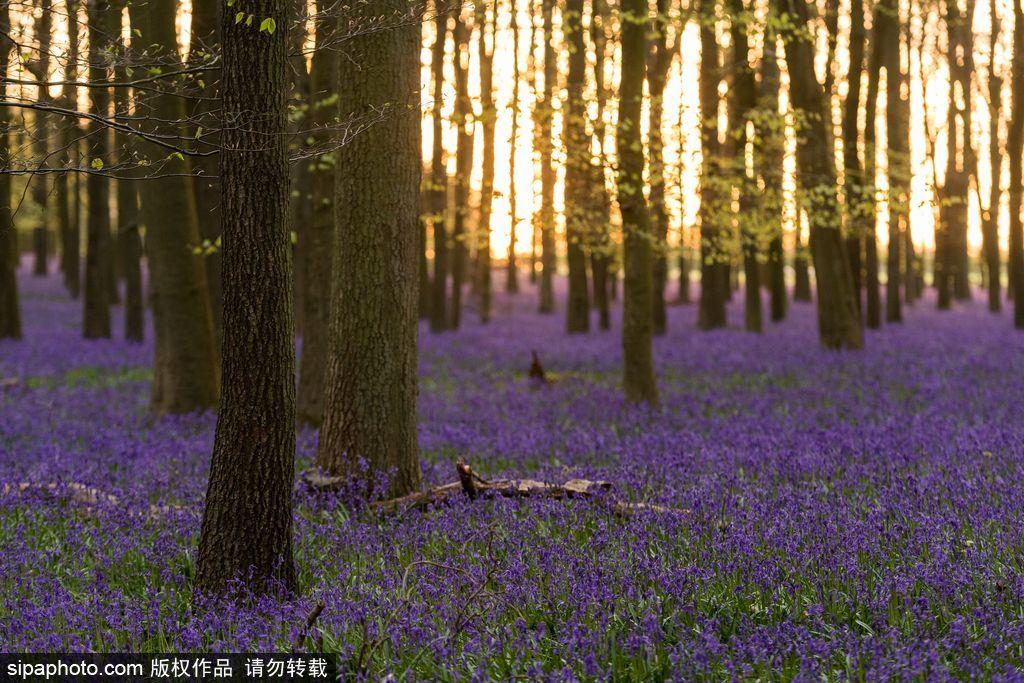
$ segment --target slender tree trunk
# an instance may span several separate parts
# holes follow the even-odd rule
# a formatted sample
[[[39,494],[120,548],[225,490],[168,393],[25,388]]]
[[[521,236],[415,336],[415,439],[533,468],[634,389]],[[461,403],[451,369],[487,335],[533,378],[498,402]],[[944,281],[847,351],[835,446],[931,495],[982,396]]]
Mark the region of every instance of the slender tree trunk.
[[[142,246],[140,234],[138,194],[136,181],[128,176],[117,179],[116,189],[118,224],[117,228],[119,249],[117,255],[121,262],[119,269],[125,280],[125,303],[124,307],[125,325],[125,339],[130,342],[141,342],[144,338],[144,306],[141,268]],[[124,87],[114,88],[115,112],[122,123],[130,125],[127,120],[130,110],[131,91]],[[119,132],[114,139],[118,142],[120,159],[128,166],[133,160],[134,140],[128,135]],[[122,39],[119,48],[122,57],[114,67],[115,78],[121,82],[130,81],[127,71],[127,50]]]
[[[1024,11],[1020,0],[1013,0],[1014,20],[1013,43],[1012,102],[1012,112],[1007,141],[1007,155],[1009,159],[1009,248],[1010,270],[1017,275],[1012,281],[1014,304],[1014,324],[1017,329],[1024,329],[1024,229],[1022,225],[1022,198],[1024,194],[1024,180],[1022,172],[1022,157],[1024,153]]]
[[[110,238],[109,183],[107,178],[98,174],[89,174],[87,181],[88,203],[87,226],[87,242],[83,326],[83,336],[87,339],[111,337],[109,286],[106,281],[109,271],[105,261],[111,257]],[[89,79],[95,83],[109,80],[109,38],[113,33],[112,20],[114,15],[107,0],[88,0],[89,52]],[[90,158],[109,161],[109,130],[103,123],[90,122]],[[90,88],[91,113],[107,116],[110,98],[108,88]]]
[[[909,214],[910,153],[909,122],[904,116],[909,107],[909,82],[903,69],[900,49],[903,32],[900,27],[898,3],[894,8],[888,1],[885,6],[894,12],[891,45],[886,52],[886,86],[887,96],[886,117],[887,139],[887,159],[889,182],[888,208],[889,212],[886,298],[886,322],[900,322],[902,318],[900,290],[903,282],[901,268],[907,261],[902,254],[910,237]],[[912,277],[912,268],[907,268],[907,283]]]
[[[199,237],[216,245],[221,237],[220,191],[218,175],[219,154],[194,159],[192,163],[194,176],[192,181]],[[225,6],[222,0],[193,0],[190,47],[188,55],[188,64],[193,67],[209,62],[219,54],[220,47],[219,20],[219,8]],[[221,251],[216,248],[203,256],[202,262],[206,275],[207,291],[216,341],[220,341],[222,328]],[[202,74],[204,98],[217,98],[219,79],[214,71]],[[207,116],[212,106],[209,99],[196,101],[194,116]],[[216,131],[203,131],[203,137],[211,149],[220,143]],[[233,17],[236,12],[225,9]]]
[[[846,207],[846,245],[851,271],[857,307],[861,311],[861,298],[863,278],[863,255],[868,224],[873,216],[873,195],[866,188],[869,184],[865,169],[861,162],[858,148],[859,134],[858,124],[861,101],[861,83],[864,66],[866,35],[864,24],[864,0],[851,0],[849,60],[847,94],[843,103],[842,122],[844,184],[844,196]],[[867,108],[866,130],[873,130],[873,105],[872,92],[877,92],[877,71],[873,91],[869,83]],[[865,165],[875,166],[866,159]],[[872,154],[867,148],[865,154]]]
[[[718,186],[722,181],[720,169],[720,147],[718,135],[718,118],[720,71],[715,23],[715,0],[700,0],[700,36],[701,50],[699,95],[702,121],[701,126],[702,157],[700,218],[701,228],[700,242],[701,268],[701,283],[698,324],[701,329],[706,330],[724,327],[727,322],[725,305],[729,287],[725,266],[720,224],[723,208]]]
[[[641,134],[641,116],[647,44],[647,6],[645,0],[621,0],[621,58],[620,99],[617,130],[618,170],[618,199],[623,220],[625,283],[622,338],[624,373],[624,388],[627,400],[657,405],[659,398],[653,369],[651,304],[653,258],[651,245],[652,227],[645,203],[643,187],[644,155]]]
[[[419,29],[405,0],[371,0],[354,12],[354,20],[378,16],[395,23],[384,31],[348,40],[347,59],[340,62],[338,87],[343,107],[357,114],[384,106],[394,113],[351,141],[342,151],[343,167],[351,171],[338,175],[337,209],[339,226],[335,258],[340,267],[335,271],[327,396],[316,464],[334,474],[359,474],[359,457],[369,465],[369,483],[377,474],[389,475],[389,496],[403,495],[417,489],[421,479],[417,446],[417,401],[416,243],[417,193],[420,183]]]
[[[506,279],[505,288],[507,293],[511,294],[519,292],[518,268],[516,258],[516,245],[519,219],[518,214],[518,201],[516,177],[516,163],[519,134],[520,79],[519,74],[520,53],[519,44],[518,0],[510,0],[509,5],[510,18],[509,23],[513,43],[512,56],[514,78],[513,76],[511,103],[511,152],[509,164],[509,179],[510,233],[506,256]]]
[[[314,208],[312,163],[296,163],[290,165],[291,179],[291,224],[295,242],[293,248],[293,306],[297,333],[305,339],[305,299],[307,292],[319,284],[307,278],[311,247],[309,234],[312,228]],[[312,100],[311,91],[311,80],[305,52],[306,29],[294,30],[289,34],[288,57],[288,73],[290,81],[289,103],[295,102],[299,105],[290,109],[289,126],[291,134],[297,138],[301,132],[311,128],[313,111],[309,104]],[[305,27],[309,13],[306,0],[293,0],[292,14],[296,19],[296,25]],[[300,149],[303,144],[300,140],[293,144]]]
[[[553,102],[557,72],[557,59],[555,51],[553,33],[553,11],[555,0],[541,0],[543,24],[543,87],[537,113],[540,137],[539,141],[541,172],[541,204],[539,229],[540,237],[540,288],[539,312],[544,313],[554,312],[554,301],[553,280],[556,267],[555,222],[554,196],[556,179],[552,156],[553,152],[552,125],[554,114]]]
[[[286,47],[289,0],[251,0],[247,8],[259,17],[275,19],[275,32],[258,31],[225,15],[221,22],[223,48],[221,92],[225,125],[222,135],[220,178],[223,225],[223,386],[197,558],[196,594],[228,593],[234,580],[244,580],[247,589],[257,594],[296,590],[296,579],[292,551],[292,498],[295,439],[294,323],[291,294],[291,243],[289,231],[289,174],[286,145]]]
[[[456,175],[454,181],[454,197],[452,285],[449,318],[449,329],[457,330],[461,323],[463,289],[467,278],[470,241],[472,237],[468,230],[470,181],[473,166],[474,130],[473,114],[469,91],[470,45],[472,31],[461,11],[457,7],[453,32],[455,51],[455,82],[456,97],[452,120],[458,132],[456,142]]]
[[[0,174],[0,339],[20,339],[22,334],[16,272],[16,256],[15,229],[11,203],[12,197],[11,174]],[[6,3],[0,7],[0,74],[7,74],[11,53],[16,44],[10,37],[10,5]],[[8,131],[10,117],[8,108],[0,108],[0,160],[7,160],[10,154]],[[6,80],[0,78],[0,99],[5,99],[7,90]]]
[[[779,110],[779,96],[781,76],[777,60],[777,35],[773,29],[767,28],[764,35],[764,48],[761,65],[759,101],[760,115],[758,120],[755,151],[756,169],[762,177],[761,214],[766,223],[765,228],[769,239],[768,252],[768,276],[770,292],[770,310],[771,320],[777,322],[785,319],[787,300],[783,243],[783,202],[782,185],[785,141],[781,126],[783,122]]]
[[[593,130],[596,141],[597,154],[590,167],[592,193],[591,198],[593,243],[590,257],[593,299],[594,305],[598,312],[598,325],[601,330],[610,329],[609,276],[615,247],[610,237],[610,214],[611,204],[605,176],[606,160],[606,130],[605,118],[607,95],[605,68],[609,8],[606,0],[592,0],[592,15],[590,29],[595,57],[593,70],[596,107],[594,115]]]
[[[998,229],[1001,197],[1001,175],[1003,158],[1000,143],[1000,121],[1002,114],[1001,100],[1002,96],[1003,80],[996,72],[994,62],[997,52],[1001,29],[1001,25],[996,0],[990,0],[989,4],[991,23],[989,46],[990,59],[987,72],[989,112],[989,133],[990,187],[987,210],[983,211],[982,222],[983,251],[985,268],[989,310],[998,313],[1001,309],[1001,273]]]
[[[759,257],[759,226],[755,224],[755,200],[756,184],[747,171],[746,150],[748,143],[747,127],[754,109],[757,105],[757,93],[755,75],[749,63],[749,26],[746,18],[743,0],[730,0],[733,77],[730,106],[730,138],[733,148],[731,158],[731,174],[735,191],[738,195],[740,212],[737,217],[740,233],[742,264],[744,275],[745,330],[752,332],[761,333],[763,329]]]
[[[564,207],[566,226],[568,278],[567,327],[569,334],[589,332],[590,311],[586,257],[587,235],[589,229],[590,157],[589,140],[586,133],[586,106],[584,100],[584,89],[586,65],[586,55],[583,31],[583,0],[567,0],[563,14],[563,27],[568,53],[568,68],[564,122],[565,166]]]
[[[850,268],[842,236],[834,165],[829,133],[825,126],[826,95],[815,76],[813,46],[804,31],[784,32],[786,58],[790,77],[790,92],[794,108],[803,115],[808,127],[798,146],[798,174],[805,196],[810,227],[811,251],[815,267],[819,329],[822,344],[829,348],[862,348],[863,340],[855,302]],[[808,7],[802,0],[773,0],[779,14],[788,15],[800,30],[808,24]]]
[[[49,241],[49,176],[45,174],[29,176],[33,200],[40,212],[40,223],[33,228],[33,251],[34,259],[33,274],[38,277],[45,277],[48,273]],[[38,59],[33,60],[27,65],[37,81],[48,81],[51,57],[51,38],[53,13],[51,0],[38,0],[39,14],[34,23],[34,31],[38,46]],[[34,126],[31,133],[33,140],[33,152],[38,160],[44,160],[48,158],[50,143],[50,121],[48,115],[37,109],[34,113]],[[38,103],[45,106],[52,104],[47,87],[39,87],[37,97]]]
[[[152,405],[157,413],[188,413],[217,405],[219,386],[219,371],[210,301],[202,256],[195,247],[201,243],[192,178],[186,176],[172,176],[147,180],[139,185],[142,223],[146,225],[146,240],[155,335],[155,366]],[[137,31],[137,39],[166,61],[177,59],[176,4],[173,0],[153,0],[146,4],[129,3],[133,31]],[[171,95],[138,93],[136,97],[139,108],[153,116],[155,132],[168,133],[162,122],[182,121],[185,113],[180,99]],[[139,141],[140,154],[150,159],[166,159],[166,151],[152,143]],[[187,174],[191,167],[185,162],[168,159],[165,172]],[[227,206],[222,196],[220,203],[222,209]],[[231,127],[231,120],[226,120],[225,128]]]
[[[305,234],[307,249],[304,262],[307,287],[302,302],[305,310],[296,405],[297,418],[300,424],[317,426],[321,423],[329,341],[330,314],[332,303],[330,287],[333,271],[332,265],[335,235],[335,182],[336,152],[330,152],[310,162],[312,201],[311,223]],[[324,144],[329,142],[327,132],[337,122],[338,98],[336,93],[338,53],[329,47],[335,38],[337,20],[329,0],[320,0],[317,6],[316,43],[311,68],[311,107],[313,128]]]
[[[488,19],[487,3],[482,0],[477,0],[475,6],[479,24],[478,57],[480,85],[482,148],[482,175],[481,180],[479,222],[476,243],[477,256],[476,279],[479,298],[479,315],[482,323],[490,322],[492,307],[491,219],[494,193],[495,159],[495,134],[497,114],[493,90],[493,60],[496,47],[498,6],[493,5]],[[487,35],[491,40],[488,45]]]
[[[79,273],[78,198],[72,193],[77,193],[78,174],[57,174],[54,182],[56,186],[61,252],[60,268],[65,286],[73,297],[77,297],[79,292]],[[65,64],[65,79],[70,82],[78,81],[79,28],[78,17],[79,0],[66,0],[66,10],[68,17],[68,52]],[[63,121],[60,140],[64,150],[63,161],[68,167],[77,162],[78,142],[80,132],[77,121]],[[67,109],[75,109],[77,105],[77,87],[64,84],[61,95],[61,105]]]
[[[664,145],[662,130],[664,114],[664,92],[668,79],[668,73],[675,55],[678,36],[670,46],[668,39],[670,0],[657,0],[657,13],[652,26],[653,31],[648,52],[647,79],[649,98],[648,117],[648,157],[650,161],[649,192],[650,216],[654,231],[654,255],[652,305],[653,331],[654,335],[664,335],[667,330],[667,318],[665,293],[668,277],[668,243],[669,219],[666,203]]]
[[[430,330],[436,333],[448,328],[447,301],[448,258],[449,251],[446,213],[447,201],[447,172],[445,164],[443,141],[444,121],[442,110],[443,100],[445,47],[448,31],[448,13],[439,0],[435,0],[435,40],[432,50],[431,72],[433,79],[432,127],[432,151],[429,195],[430,219],[433,233],[434,263],[430,310]]]

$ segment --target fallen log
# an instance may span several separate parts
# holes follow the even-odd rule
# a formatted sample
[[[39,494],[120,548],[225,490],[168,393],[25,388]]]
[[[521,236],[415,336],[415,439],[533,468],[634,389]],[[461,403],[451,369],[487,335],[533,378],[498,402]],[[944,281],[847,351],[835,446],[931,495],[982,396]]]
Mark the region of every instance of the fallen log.
[[[0,389],[6,389],[15,387],[20,385],[20,379],[17,377],[9,377],[5,378],[0,378]]]
[[[118,497],[95,488],[76,482],[42,484],[42,483],[21,482],[16,484],[4,483],[0,489],[0,494],[5,496],[32,493],[43,494],[51,497],[60,502],[71,503],[83,507],[87,513],[93,512],[98,506],[105,505],[116,507],[122,503]],[[130,511],[130,516],[148,516],[152,518],[186,509],[182,506],[172,505],[158,505],[150,504],[146,511]]]
[[[509,498],[590,499],[607,501],[614,513],[624,516],[646,511],[662,514],[688,514],[690,510],[643,503],[636,503],[619,500],[612,496],[605,495],[613,490],[613,483],[603,480],[569,479],[560,484],[556,484],[530,479],[508,479],[486,480],[461,459],[457,459],[455,466],[458,481],[411,493],[401,497],[372,502],[370,508],[385,513],[403,512],[411,510],[425,510],[433,506],[445,504],[461,493],[472,501],[481,497],[498,496]],[[343,477],[334,477],[312,472],[304,476],[307,485],[321,491],[340,489],[348,480]]]

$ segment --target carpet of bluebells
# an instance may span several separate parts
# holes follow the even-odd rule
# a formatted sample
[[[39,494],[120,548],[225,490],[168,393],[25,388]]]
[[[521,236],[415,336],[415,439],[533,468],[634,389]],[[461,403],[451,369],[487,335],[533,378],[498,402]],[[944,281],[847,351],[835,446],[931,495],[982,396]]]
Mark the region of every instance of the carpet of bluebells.
[[[325,496],[298,489],[294,515],[301,595],[288,601],[263,600],[241,607],[190,604],[195,554],[215,419],[211,414],[156,419],[147,412],[153,346],[80,339],[80,304],[69,301],[54,277],[21,279],[25,341],[0,343],[0,379],[18,379],[0,387],[0,485],[78,483],[118,497],[85,507],[50,489],[0,495],[0,651],[280,651],[295,648],[340,653],[350,671],[412,679],[772,679],[1024,678],[1024,336],[976,302],[940,315],[927,300],[908,312],[906,323],[868,334],[864,352],[838,353],[819,349],[812,305],[795,304],[787,321],[756,337],[735,328],[706,334],[693,330],[694,306],[672,308],[669,334],[654,343],[663,407],[655,410],[625,405],[618,388],[621,355],[617,330],[568,337],[562,316],[537,315],[533,290],[496,300],[494,322],[482,327],[469,309],[462,332],[421,336],[421,440],[425,481],[434,485],[454,480],[454,458],[463,457],[485,476],[522,476],[558,482],[575,477],[612,481],[617,498],[661,505],[688,512],[643,511],[624,517],[600,500],[460,500],[427,513],[379,514],[345,492]],[[533,348],[558,381],[538,388],[526,377]],[[310,466],[316,433],[301,432],[296,470]],[[316,603],[326,606],[306,639],[298,633]],[[152,505],[179,506],[148,515]]]

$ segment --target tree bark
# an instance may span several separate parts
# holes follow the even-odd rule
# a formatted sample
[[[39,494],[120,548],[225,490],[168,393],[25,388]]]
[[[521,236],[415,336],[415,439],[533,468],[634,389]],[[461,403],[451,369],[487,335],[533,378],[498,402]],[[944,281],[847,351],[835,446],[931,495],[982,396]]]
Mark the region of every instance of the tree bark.
[[[543,27],[543,87],[536,114],[538,120],[541,175],[541,203],[539,229],[540,235],[540,268],[539,313],[551,313],[555,309],[553,283],[556,266],[555,223],[554,197],[556,176],[552,158],[553,151],[552,122],[554,115],[553,101],[557,74],[557,63],[553,35],[553,11],[555,0],[541,0]]]
[[[449,316],[449,329],[456,330],[460,327],[461,321],[463,291],[467,276],[470,242],[472,238],[467,227],[470,212],[469,199],[474,147],[474,126],[472,106],[469,93],[470,44],[472,32],[460,8],[456,7],[453,26],[456,96],[453,114],[453,122],[457,130],[456,147],[456,173],[454,181],[454,209],[452,243],[452,287]]]
[[[480,84],[482,151],[482,170],[480,198],[479,223],[476,238],[476,271],[480,322],[487,323],[491,320],[492,300],[491,221],[494,191],[495,163],[495,133],[497,114],[493,90],[493,60],[496,47],[498,6],[494,5],[488,18],[487,2],[476,0],[475,9],[479,24],[478,57]],[[491,38],[489,47],[487,40],[488,34]]]
[[[78,298],[80,289],[80,253],[78,175],[58,174],[55,180],[57,195],[61,251],[60,269],[63,276],[64,285],[73,298]],[[66,0],[66,10],[68,17],[68,53],[65,69],[65,78],[70,82],[78,81],[79,34],[78,0]],[[78,140],[81,134],[77,121],[64,121],[61,137],[61,144],[65,150],[64,161],[69,166],[77,162]],[[61,98],[62,106],[68,109],[77,108],[78,87],[66,85],[62,89]]]
[[[1021,213],[1024,196],[1024,180],[1022,170],[1022,157],[1024,153],[1024,11],[1020,0],[1013,0],[1014,15],[1012,84],[1012,115],[1008,132],[1007,153],[1009,160],[1009,248],[1010,270],[1017,275],[1012,279],[1014,306],[1014,324],[1017,329],[1024,329],[1024,230]]]
[[[307,246],[304,262],[307,286],[302,301],[305,311],[296,406],[297,418],[300,424],[319,426],[322,418],[324,387],[327,365],[331,301],[332,264],[336,231],[334,198],[336,153],[332,152],[310,161],[312,200],[311,224],[304,234]],[[328,131],[337,120],[338,98],[336,93],[338,53],[329,47],[337,27],[337,19],[328,0],[319,0],[317,7],[316,42],[311,65],[311,100],[312,124],[320,143],[327,143]]]
[[[505,288],[507,293],[511,294],[519,292],[519,285],[516,246],[519,220],[518,215],[518,201],[516,177],[516,163],[519,133],[520,85],[519,66],[520,61],[518,7],[516,0],[509,0],[509,26],[512,36],[513,47],[512,51],[513,71],[513,78],[511,100],[511,152],[509,164],[509,179],[510,233],[506,256],[506,277]]]
[[[200,238],[192,178],[186,175],[152,179],[140,184],[142,221],[145,225],[156,348],[152,407],[158,413],[187,413],[214,407],[217,403],[220,382],[213,323]],[[173,0],[153,0],[146,4],[129,3],[133,31],[137,31],[137,40],[166,61],[177,59],[176,4]],[[172,95],[136,93],[140,109],[154,118],[155,126],[184,119],[182,100]],[[150,142],[140,141],[139,152],[150,160],[167,159],[165,171],[186,174],[192,169],[187,162],[167,157],[167,152]],[[155,130],[166,134],[167,128]],[[220,206],[226,207],[222,196]]]
[[[789,15],[798,30],[784,32],[786,60],[789,68],[791,96],[794,108],[802,114],[807,126],[798,145],[798,177],[804,192],[810,228],[811,252],[815,267],[819,332],[822,344],[828,348],[862,348],[863,342],[854,296],[851,272],[842,236],[833,157],[829,133],[825,125],[826,95],[815,77],[813,47],[803,30],[808,24],[808,7],[802,0],[774,0],[773,4],[780,15]]]
[[[765,29],[759,89],[759,102],[760,114],[756,128],[755,165],[762,178],[763,186],[760,214],[766,223],[765,228],[769,240],[768,249],[768,277],[770,293],[770,318],[775,322],[783,320],[786,314],[787,298],[785,278],[785,258],[783,248],[783,204],[782,185],[785,141],[782,126],[783,122],[779,110],[779,96],[781,76],[777,60],[777,35],[773,28]]]
[[[733,69],[730,108],[730,140],[733,147],[730,161],[733,186],[739,197],[739,213],[737,220],[739,224],[744,281],[745,327],[747,331],[758,333],[763,331],[759,258],[759,226],[754,224],[757,216],[754,210],[756,186],[754,180],[749,176],[746,161],[746,150],[748,143],[747,127],[754,109],[757,105],[757,93],[755,76],[749,62],[749,24],[746,18],[743,0],[729,0],[731,19],[730,32],[731,36]]]
[[[644,197],[644,154],[641,134],[642,98],[647,46],[647,5],[645,0],[621,0],[621,54],[620,99],[617,128],[618,176],[618,199],[622,216],[625,270],[622,339],[624,372],[623,383],[627,401],[657,405],[659,398],[654,374],[652,352],[652,227]]]
[[[347,59],[340,61],[338,86],[343,116],[349,111],[359,114],[385,106],[389,115],[354,139],[341,151],[343,174],[338,173],[336,203],[339,228],[336,241],[334,287],[326,400],[316,465],[334,475],[360,475],[360,459],[365,459],[369,486],[379,474],[388,476],[388,496],[404,495],[418,488],[421,480],[417,442],[417,263],[416,258],[417,194],[420,183],[419,27],[406,0],[371,0],[353,11],[353,21],[377,17],[395,21],[383,31],[354,37],[347,42]]]
[[[46,173],[29,176],[33,200],[40,212],[40,223],[33,228],[33,252],[34,258],[33,275],[37,277],[45,277],[48,273],[49,241],[49,177]],[[38,58],[29,63],[29,69],[38,81],[50,81],[51,40],[53,12],[51,0],[38,0],[39,14],[34,23],[34,32],[38,47]],[[34,113],[34,127],[32,131],[33,152],[38,160],[46,160],[49,154],[50,124],[49,115],[37,109]],[[39,87],[37,98],[39,104],[48,105],[52,102],[47,87]]]
[[[568,69],[563,123],[565,154],[564,213],[565,211],[568,274],[567,333],[585,333],[589,331],[590,315],[587,268],[587,234],[590,228],[590,147],[585,128],[586,106],[584,99],[586,55],[583,31],[583,0],[567,0],[563,14],[563,27],[568,55]]]
[[[110,338],[110,300],[107,279],[109,269],[105,261],[111,257],[110,237],[109,180],[100,174],[89,174],[87,181],[88,202],[86,260],[83,326],[83,335],[86,339]],[[95,83],[109,80],[109,36],[113,35],[112,12],[108,0],[88,0],[89,54],[89,79]],[[92,121],[89,125],[92,145],[89,156],[103,163],[110,163],[109,130],[104,124]],[[90,88],[90,109],[92,113],[107,116],[110,98],[108,88]]]
[[[448,30],[448,13],[441,4],[439,0],[435,0],[435,40],[432,50],[433,101],[432,106],[432,153],[429,192],[430,219],[433,233],[434,263],[430,310],[430,330],[436,333],[448,329],[447,304],[448,254],[449,250],[446,213],[447,201],[447,173],[444,156],[443,138],[444,120],[442,111],[443,101],[445,46]]]
[[[718,135],[719,84],[721,79],[715,23],[715,0],[700,0],[699,12],[701,53],[699,94],[701,114],[701,142],[702,156],[700,218],[701,285],[698,318],[698,325],[703,331],[723,327],[727,324],[725,305],[729,287],[720,225],[724,207],[718,186],[722,182],[719,156],[721,152]]]
[[[893,18],[894,27],[891,46],[886,52],[886,86],[887,96],[886,117],[889,188],[888,206],[889,212],[886,297],[886,322],[898,322],[902,320],[901,297],[901,287],[905,281],[909,288],[912,277],[912,268],[906,268],[906,281],[902,277],[901,268],[910,262],[903,253],[911,237],[909,222],[910,190],[910,177],[909,92],[909,81],[902,65],[901,52],[902,32],[898,14],[898,8],[887,2],[886,6],[897,13]]]
[[[117,229],[119,246],[117,256],[120,260],[120,271],[125,280],[124,318],[125,322],[124,334],[126,341],[139,343],[144,340],[144,306],[141,268],[142,246],[140,234],[137,182],[128,176],[117,179],[116,190],[118,224]],[[124,87],[114,88],[115,113],[123,123],[130,113],[131,90]],[[129,135],[118,133],[115,138],[118,144],[120,159],[127,165],[133,161],[134,140]],[[114,68],[115,78],[122,82],[130,80],[127,71],[126,47],[122,38],[119,47],[121,58]]]
[[[221,88],[223,120],[220,178],[223,225],[223,387],[198,550],[196,594],[224,594],[231,590],[233,581],[244,580],[246,588],[256,594],[295,591],[296,579],[292,553],[292,499],[295,440],[294,327],[291,294],[291,243],[289,231],[289,173],[286,145],[286,39],[289,9],[287,0],[252,0],[246,7],[258,17],[275,20],[275,32],[261,31],[225,15],[221,21],[223,52]]]
[[[863,275],[863,255],[868,224],[875,213],[868,205],[873,203],[873,195],[864,188],[868,183],[865,169],[861,162],[858,148],[859,134],[858,124],[861,101],[861,84],[864,65],[866,36],[863,0],[851,0],[851,18],[847,96],[843,102],[842,123],[844,184],[843,189],[846,211],[846,244],[856,302],[860,316]],[[874,92],[869,84],[866,129],[873,129],[873,99],[870,94],[877,91],[877,79]]]
[[[596,107],[593,124],[593,131],[596,142],[597,154],[590,167],[592,195],[591,193],[593,243],[590,256],[593,302],[598,312],[598,327],[602,330],[610,329],[610,271],[615,248],[609,233],[611,204],[605,176],[606,160],[606,130],[605,118],[607,95],[605,68],[609,8],[606,0],[592,0],[590,32],[595,56],[593,70]]]
[[[12,197],[11,174],[0,174],[0,339],[20,339],[22,334],[16,272],[16,256],[15,229],[11,201]],[[11,52],[15,47],[14,41],[10,38],[10,4],[4,4],[0,9],[0,74],[6,74],[9,65]],[[0,160],[9,158],[8,126],[10,118],[8,108],[0,108]],[[0,79],[0,100],[6,97],[7,85],[5,79]]]

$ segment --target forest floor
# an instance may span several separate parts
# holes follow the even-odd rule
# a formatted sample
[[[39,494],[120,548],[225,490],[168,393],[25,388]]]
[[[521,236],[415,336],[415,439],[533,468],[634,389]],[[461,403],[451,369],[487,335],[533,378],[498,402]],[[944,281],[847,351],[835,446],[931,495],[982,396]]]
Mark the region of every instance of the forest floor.
[[[929,300],[908,311],[906,323],[868,333],[864,352],[836,353],[819,349],[813,305],[795,304],[787,321],[756,337],[736,328],[702,334],[693,329],[694,306],[672,308],[669,333],[654,343],[663,408],[629,407],[621,398],[619,330],[567,337],[562,314],[538,316],[532,287],[515,297],[497,296],[494,322],[482,327],[468,308],[462,332],[421,336],[421,444],[425,480],[432,485],[454,480],[453,461],[461,456],[484,476],[523,476],[557,483],[573,477],[611,481],[615,498],[675,508],[621,516],[606,500],[464,499],[426,513],[382,514],[359,503],[355,492],[325,495],[297,489],[294,532],[302,595],[285,603],[266,599],[250,607],[190,606],[195,553],[214,425],[212,414],[156,419],[147,412],[153,345],[80,339],[80,303],[70,301],[54,277],[34,280],[21,271],[25,341],[0,345],[0,651],[282,651],[294,647],[340,653],[351,670],[416,679],[786,677],[809,678],[1012,676],[1024,659],[1024,335],[1014,332],[1008,315],[991,316],[980,301],[940,315]],[[555,381],[539,388],[526,375],[534,349]],[[317,437],[300,433],[297,470],[308,468]],[[325,607],[305,639],[300,632],[306,616],[321,601]],[[730,319],[742,321],[738,298]]]

